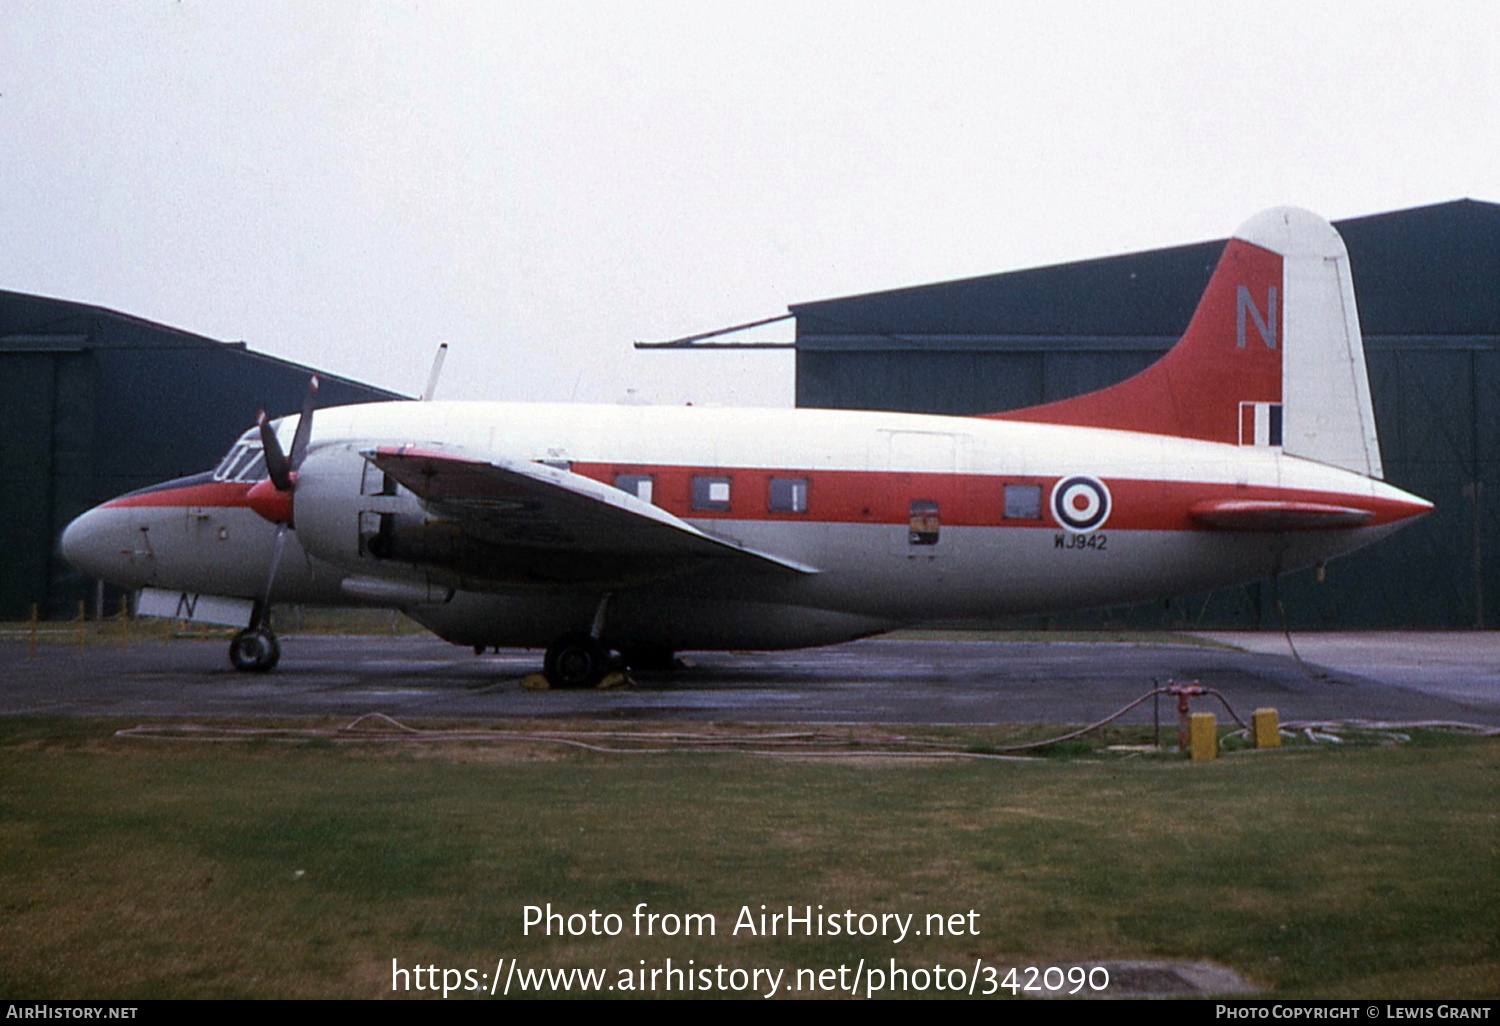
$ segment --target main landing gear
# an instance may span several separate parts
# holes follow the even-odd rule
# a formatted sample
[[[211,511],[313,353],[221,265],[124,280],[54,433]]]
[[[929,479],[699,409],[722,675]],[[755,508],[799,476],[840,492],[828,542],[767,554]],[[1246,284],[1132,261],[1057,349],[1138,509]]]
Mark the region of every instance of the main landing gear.
[[[230,646],[230,659],[236,670],[244,672],[268,672],[277,665],[280,655],[279,643],[273,632],[266,626],[255,628],[248,628],[235,635]]]
[[[590,630],[565,633],[549,646],[544,658],[543,673],[552,688],[587,688],[597,686],[612,669],[613,657],[611,650],[599,640],[604,629],[606,612],[612,593],[605,593],[598,601]]]
[[[566,635],[549,647],[545,656],[543,670],[549,684],[554,688],[590,688],[598,686],[609,673],[621,669],[646,672],[672,671],[682,666],[670,648],[641,648],[624,650],[617,656],[599,640],[588,633],[579,632]]]
[[[565,635],[549,646],[544,659],[543,672],[553,688],[588,688],[597,686],[611,669],[612,655],[609,649],[589,633],[580,632]]]

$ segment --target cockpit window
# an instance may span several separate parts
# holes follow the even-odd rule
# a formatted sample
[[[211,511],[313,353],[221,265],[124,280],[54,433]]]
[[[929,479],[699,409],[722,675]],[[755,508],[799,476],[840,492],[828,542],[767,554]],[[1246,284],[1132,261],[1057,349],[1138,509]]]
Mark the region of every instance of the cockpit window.
[[[256,448],[254,452],[254,457],[242,471],[237,479],[244,481],[258,481],[264,479],[268,476],[263,449]]]
[[[248,467],[253,460],[255,454],[253,450],[247,449],[241,453],[228,471],[228,478],[232,480],[241,480],[243,475],[244,470]]]
[[[213,476],[216,481],[255,482],[267,477],[263,448],[257,433],[251,432],[237,441],[215,470]]]

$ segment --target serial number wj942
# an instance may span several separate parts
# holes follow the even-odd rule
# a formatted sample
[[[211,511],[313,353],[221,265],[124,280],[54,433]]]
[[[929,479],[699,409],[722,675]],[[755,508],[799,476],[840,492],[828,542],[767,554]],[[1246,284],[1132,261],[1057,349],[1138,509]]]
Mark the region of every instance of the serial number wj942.
[[[1094,532],[1079,534],[1072,534],[1057,532],[1054,538],[1054,548],[1061,549],[1104,551],[1107,546],[1107,537],[1104,533]]]

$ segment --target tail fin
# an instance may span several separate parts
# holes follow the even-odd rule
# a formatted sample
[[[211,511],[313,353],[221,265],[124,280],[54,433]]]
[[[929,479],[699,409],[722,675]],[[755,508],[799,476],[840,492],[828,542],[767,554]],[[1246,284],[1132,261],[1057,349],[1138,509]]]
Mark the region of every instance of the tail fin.
[[[1280,446],[1285,452],[1379,478],[1383,475],[1347,251],[1337,231],[1326,220],[1301,209],[1282,207],[1252,217],[1231,238],[1182,338],[1159,362],[1119,384],[1079,397],[989,416],[999,419],[1109,428],[1193,438],[1238,445]]]

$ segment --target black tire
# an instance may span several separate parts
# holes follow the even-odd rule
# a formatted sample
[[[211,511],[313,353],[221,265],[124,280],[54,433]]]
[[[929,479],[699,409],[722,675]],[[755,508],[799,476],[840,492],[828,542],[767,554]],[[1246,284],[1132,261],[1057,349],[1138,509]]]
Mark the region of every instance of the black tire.
[[[587,634],[570,634],[561,638],[548,648],[544,661],[544,674],[554,688],[584,688],[596,686],[608,672],[611,659],[609,650],[597,639]]]
[[[263,629],[254,631],[247,629],[235,635],[230,645],[230,660],[234,667],[241,672],[267,672],[274,668],[279,661],[280,653],[279,643],[274,634],[268,630]]]

